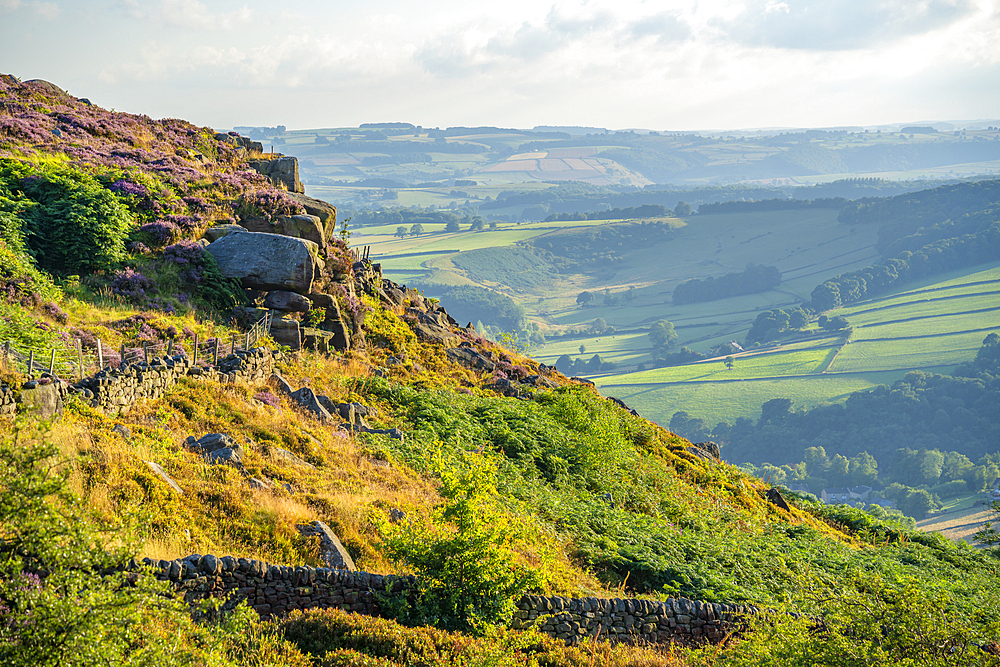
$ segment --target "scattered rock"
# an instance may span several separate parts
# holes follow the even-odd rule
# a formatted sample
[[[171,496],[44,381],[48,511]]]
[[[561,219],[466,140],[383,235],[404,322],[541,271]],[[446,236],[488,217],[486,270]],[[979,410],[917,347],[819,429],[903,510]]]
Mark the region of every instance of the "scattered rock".
[[[495,368],[495,363],[487,357],[477,351],[466,341],[457,347],[445,350],[446,356],[453,361],[469,368],[486,372],[492,372]]]
[[[267,490],[271,488],[269,484],[263,480],[256,478],[252,477],[248,479],[248,483],[251,488],[258,490]]]
[[[270,326],[270,335],[276,343],[289,347],[292,351],[301,349],[302,343],[302,338],[301,329],[299,321],[291,318],[284,317],[280,318],[272,319]]]
[[[267,384],[277,391],[286,395],[291,395],[293,392],[288,382],[278,374],[274,372],[267,381]]]
[[[15,400],[27,411],[33,412],[36,416],[42,419],[49,419],[63,414],[63,403],[59,382],[44,384],[36,381],[25,382],[24,388]]]
[[[721,456],[721,451],[718,444],[708,440],[707,442],[697,443],[687,448],[687,451],[706,460],[714,460],[719,461]]]
[[[252,232],[279,234],[283,236],[305,239],[314,243],[321,249],[326,247],[327,241],[323,225],[319,217],[307,214],[303,215],[280,216],[272,220],[261,218],[253,218],[242,221],[242,226]]]
[[[767,490],[767,497],[768,501],[780,508],[790,512],[790,508],[779,491],[773,487]]]
[[[298,465],[309,468],[314,468],[315,466],[305,461],[292,452],[279,447],[273,447],[269,449],[272,457],[291,464]]]
[[[132,435],[131,431],[125,426],[121,424],[117,424],[112,430],[112,432],[117,433],[123,438],[127,440],[131,439]]]
[[[232,233],[240,233],[248,231],[246,228],[236,224],[223,224],[210,227],[206,230],[204,235],[210,243],[218,240]]]
[[[317,255],[319,248],[315,243],[303,239],[266,233],[246,232],[245,233],[229,234],[210,244],[208,250],[216,260],[223,276],[239,279],[245,287],[267,290],[287,290],[303,294],[310,292],[317,264]]]
[[[310,300],[305,296],[292,292],[281,290],[276,290],[268,293],[264,300],[263,307],[270,309],[292,312],[308,312],[311,306]]]
[[[277,185],[283,185],[291,193],[304,193],[305,189],[299,178],[298,160],[294,157],[283,157],[269,160],[250,161],[249,166],[268,178]]]
[[[614,403],[631,414],[638,417],[640,416],[638,412],[628,406],[621,400],[615,397],[608,397],[608,400]]]
[[[234,447],[225,447],[214,450],[204,455],[205,460],[210,464],[215,465],[228,465],[241,466],[244,451],[241,446],[237,445]]]
[[[324,201],[313,198],[301,193],[295,192],[289,192],[288,196],[303,206],[307,214],[318,217],[323,225],[325,237],[327,241],[331,238],[336,230],[337,218],[337,211],[336,207]]]
[[[389,514],[390,521],[395,524],[406,520],[407,516],[405,512],[400,509],[396,508],[391,508]]]
[[[332,415],[328,412],[312,389],[307,387],[303,387],[298,390],[290,394],[290,397],[301,406],[311,412],[319,419],[324,422],[333,420]]]
[[[302,525],[298,527],[301,533],[307,535],[317,535],[320,539],[321,551],[320,555],[327,567],[357,571],[355,564],[349,554],[336,535],[328,525],[321,521],[316,520],[310,525]]]
[[[163,468],[156,463],[151,461],[146,461],[146,463],[152,471],[166,483],[172,490],[183,496],[184,492],[178,484],[167,474]]]
[[[203,455],[208,454],[216,450],[224,448],[235,448],[239,447],[238,443],[229,435],[221,433],[209,433],[196,440],[192,435],[188,437],[185,442],[185,447]]]

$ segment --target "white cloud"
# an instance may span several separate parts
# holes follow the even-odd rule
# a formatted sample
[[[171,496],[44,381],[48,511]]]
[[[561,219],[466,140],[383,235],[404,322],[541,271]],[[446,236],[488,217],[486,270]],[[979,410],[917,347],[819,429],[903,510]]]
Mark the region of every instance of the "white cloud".
[[[19,8],[21,3],[20,0],[0,0],[0,11],[11,12]]]
[[[52,20],[58,17],[60,13],[60,8],[55,2],[33,2],[31,5],[35,12],[36,12],[41,16],[46,19]]]
[[[249,23],[253,16],[253,11],[245,5],[239,9],[229,13],[213,13],[208,6],[197,0],[164,0],[156,16],[157,19],[176,27],[199,30],[230,30],[241,25]]]

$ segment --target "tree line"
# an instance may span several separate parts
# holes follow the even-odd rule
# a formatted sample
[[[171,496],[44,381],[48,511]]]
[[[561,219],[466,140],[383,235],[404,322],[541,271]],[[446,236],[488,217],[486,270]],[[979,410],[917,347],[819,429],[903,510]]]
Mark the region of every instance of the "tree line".
[[[751,265],[741,272],[726,274],[718,278],[694,279],[680,284],[674,289],[672,299],[675,304],[684,304],[708,301],[772,290],[781,283],[781,274],[775,266]]]

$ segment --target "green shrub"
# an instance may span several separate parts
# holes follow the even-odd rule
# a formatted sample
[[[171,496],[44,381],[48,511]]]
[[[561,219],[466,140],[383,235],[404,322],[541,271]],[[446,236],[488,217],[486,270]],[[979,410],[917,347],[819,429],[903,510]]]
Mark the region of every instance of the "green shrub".
[[[21,205],[18,215],[27,245],[41,268],[57,274],[85,274],[108,269],[125,258],[125,238],[133,222],[128,209],[92,175],[52,160],[34,164],[10,158],[0,158],[0,177],[10,192],[31,201]]]
[[[394,524],[383,521],[379,531],[383,534],[382,549],[391,560],[409,566],[418,577],[419,592],[414,607],[397,607],[397,616],[402,622],[482,633],[489,627],[510,622],[516,599],[539,581],[537,573],[521,564],[512,548],[516,532],[508,519],[492,509],[496,493],[494,469],[481,462],[476,462],[460,475],[446,469],[442,471],[442,494],[449,500],[430,517],[419,516],[409,521]]]

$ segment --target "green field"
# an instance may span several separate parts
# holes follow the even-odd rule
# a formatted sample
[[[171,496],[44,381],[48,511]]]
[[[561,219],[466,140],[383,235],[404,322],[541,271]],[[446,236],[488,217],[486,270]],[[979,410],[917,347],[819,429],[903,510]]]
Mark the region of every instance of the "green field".
[[[792,398],[797,409],[844,400],[851,392],[893,382],[912,370],[948,373],[958,364],[971,360],[990,331],[1000,331],[1000,310],[996,296],[981,291],[992,291],[1000,277],[1000,262],[962,274],[948,274],[885,297],[860,303],[831,312],[830,316],[844,315],[854,327],[850,341],[841,347],[828,339],[783,347],[767,352],[736,355],[734,369],[726,369],[721,360],[593,378],[606,394],[616,396],[658,422],[667,424],[673,413],[681,409],[712,424],[724,420],[731,423],[736,417],[757,418],[762,404],[772,398]],[[937,296],[950,297],[934,301],[926,301]]]

